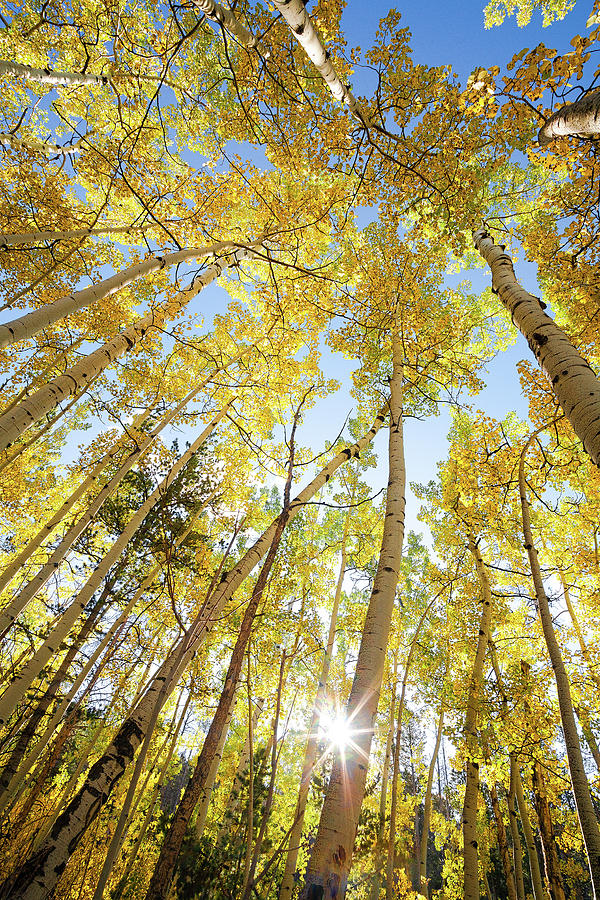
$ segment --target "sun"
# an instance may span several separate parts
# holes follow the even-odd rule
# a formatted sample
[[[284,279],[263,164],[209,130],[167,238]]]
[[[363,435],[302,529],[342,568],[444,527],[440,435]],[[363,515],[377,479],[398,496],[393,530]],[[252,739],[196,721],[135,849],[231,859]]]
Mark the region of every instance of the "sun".
[[[352,735],[350,724],[346,718],[340,713],[333,715],[326,711],[321,717],[320,728],[325,741],[341,750],[348,746],[351,743]]]

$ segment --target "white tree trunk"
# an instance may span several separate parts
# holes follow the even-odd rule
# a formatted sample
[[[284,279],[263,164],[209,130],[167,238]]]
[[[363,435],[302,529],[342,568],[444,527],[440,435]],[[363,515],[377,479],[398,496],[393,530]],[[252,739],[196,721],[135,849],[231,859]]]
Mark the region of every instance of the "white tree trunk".
[[[0,418],[0,450],[4,449],[36,421],[43,417],[64,399],[83,387],[123,354],[137,344],[151,327],[163,324],[165,317],[164,311],[157,309],[127,328],[114,338],[80,361],[65,373],[54,379]],[[169,315],[174,315],[173,310],[182,308],[192,297],[217,278],[227,268],[239,265],[242,260],[252,256],[253,251],[245,249],[236,250],[230,257],[217,259],[203,272],[194,279],[186,290],[179,293],[170,308]]]
[[[588,363],[576,350],[567,336],[543,310],[539,299],[525,291],[517,281],[511,259],[502,246],[497,246],[484,227],[473,233],[475,245],[490,267],[492,275],[492,288],[510,313],[513,321],[527,340],[532,351],[551,382],[553,391],[566,416],[596,466],[600,466],[600,382]]]
[[[390,384],[389,476],[382,543],[378,564],[364,626],[354,679],[347,708],[346,717],[353,732],[353,744],[345,749],[345,759],[336,756],[301,894],[303,900],[319,896],[323,900],[342,900],[346,891],[360,811],[364,794],[371,742],[384,668],[386,650],[394,605],[403,543],[405,499],[405,473],[402,412],[402,351],[400,339],[393,335],[393,373]]]
[[[95,648],[53,715],[39,740],[18,768],[6,792],[9,797],[24,780],[47,745],[68,708],[98,660],[108,645],[112,643],[138,602],[157,577],[161,569],[161,564],[157,563],[151,570],[118,617]],[[205,507],[197,511],[190,523],[174,543],[174,547],[178,547],[185,539],[196,522],[198,517]]]
[[[27,78],[41,84],[53,86],[69,86],[84,85],[88,86],[105,85],[110,83],[110,79],[106,76],[65,72],[58,72],[48,68],[41,69],[6,60],[0,60],[0,77]]]
[[[485,653],[491,637],[492,599],[490,584],[484,562],[473,535],[469,534],[468,545],[475,562],[481,589],[481,614],[479,624],[479,631],[469,684],[464,729],[464,734],[467,750],[466,783],[462,817],[464,848],[463,852],[464,866],[464,875],[463,879],[465,900],[480,900],[479,881],[479,863],[477,833],[477,805],[479,793],[479,763],[475,760],[478,756],[478,720],[483,689]]]
[[[540,145],[544,146],[560,136],[573,135],[591,135],[600,133],[600,90],[585,95],[580,99],[557,110],[549,117],[538,133],[538,141]]]
[[[24,150],[30,152],[40,153],[50,157],[55,156],[66,157],[74,155],[80,152],[82,143],[92,134],[92,130],[85,135],[77,139],[74,143],[61,146],[51,142],[42,142],[32,139],[26,140],[22,139],[11,133],[4,133],[0,134],[0,145],[7,146],[15,150]]]
[[[84,513],[73,523],[47,561],[33,578],[19,591],[0,615],[0,637],[4,636],[17,617],[26,607],[31,600],[43,587],[58,567],[74,543],[91,522],[107,498],[111,496],[126,475],[167,425],[184,409],[187,404],[207,383],[208,379],[192,389],[174,409],[166,413],[149,434],[138,438],[136,449],[131,452],[112,477],[89,503]],[[212,373],[211,377],[222,369],[218,368]]]
[[[420,891],[427,899],[429,896],[429,891],[427,875],[427,855],[431,818],[433,781],[436,763],[442,738],[443,730],[444,708],[442,703],[440,711],[436,733],[436,739],[430,763],[424,803],[424,816],[421,843],[420,870]]]
[[[194,826],[197,839],[200,840],[203,835],[207,816],[211,798],[221,761],[235,705],[233,700],[226,718],[225,724],[221,732],[217,746],[205,784],[202,789],[196,808],[196,821]]]
[[[92,236],[110,234],[129,234],[135,231],[145,231],[149,225],[140,225],[118,226],[90,227],[61,231],[54,231],[50,230],[29,232],[0,234],[0,251],[9,248],[42,241],[67,241]]]
[[[511,765],[511,777],[514,778],[514,783],[518,808],[526,844],[527,854],[534,897],[534,900],[547,900],[547,894],[544,889],[535,839],[528,812],[523,790],[523,786],[519,768],[515,761],[515,765]]]
[[[525,544],[530,564],[537,605],[543,632],[556,683],[559,708],[575,805],[587,855],[591,878],[593,898],[600,897],[600,834],[583,761],[572,702],[569,680],[554,629],[553,620],[544,586],[537,552],[533,540],[525,474],[525,457],[532,440],[538,435],[538,431],[530,436],[521,453],[519,467],[519,484]]]
[[[214,0],[193,0],[194,5],[202,11],[206,17],[220,25],[239,41],[241,45],[249,49],[257,49],[261,50],[261,46],[258,40],[236,17],[229,8],[223,6]]]
[[[324,47],[320,37],[309,16],[302,0],[272,0],[273,4],[287,22],[293,34],[317,69],[329,88],[335,99],[346,105],[353,116],[366,128],[370,127],[369,117],[361,107],[348,86],[342,82],[331,61],[329,52]]]

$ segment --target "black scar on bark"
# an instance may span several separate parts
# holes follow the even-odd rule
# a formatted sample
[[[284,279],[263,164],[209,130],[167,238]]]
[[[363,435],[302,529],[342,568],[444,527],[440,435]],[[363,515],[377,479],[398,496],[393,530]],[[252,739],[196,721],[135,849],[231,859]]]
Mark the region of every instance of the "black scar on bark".
[[[548,336],[535,332],[532,336],[533,340],[540,346],[545,345],[548,341]]]

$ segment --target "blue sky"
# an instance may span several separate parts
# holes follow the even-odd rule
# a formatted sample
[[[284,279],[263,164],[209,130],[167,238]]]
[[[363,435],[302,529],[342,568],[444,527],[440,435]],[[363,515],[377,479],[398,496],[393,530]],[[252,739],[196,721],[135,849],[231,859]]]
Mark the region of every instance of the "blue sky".
[[[483,10],[487,1],[469,0],[446,2],[439,0],[403,0],[398,6],[402,14],[401,27],[409,27],[412,34],[412,45],[414,57],[417,62],[429,65],[451,65],[463,80],[477,67],[502,66],[517,52],[526,47],[532,48],[541,42],[558,50],[568,50],[569,41],[574,35],[586,33],[585,23],[592,9],[592,2],[578,2],[573,10],[561,21],[543,28],[541,13],[535,12],[529,25],[518,29],[514,16],[505,20],[502,26],[485,30]],[[342,20],[344,31],[350,46],[369,47],[372,43],[379,21],[393,5],[385,0],[350,0],[344,12]],[[353,83],[360,93],[358,71]]]

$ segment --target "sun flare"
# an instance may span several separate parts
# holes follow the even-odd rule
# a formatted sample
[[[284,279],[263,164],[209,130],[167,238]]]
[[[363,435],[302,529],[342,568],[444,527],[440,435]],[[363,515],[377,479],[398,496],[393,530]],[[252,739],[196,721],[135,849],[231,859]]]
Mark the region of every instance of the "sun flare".
[[[350,724],[346,718],[341,714],[332,715],[326,713],[321,719],[321,728],[324,739],[331,745],[334,745],[340,749],[347,747],[351,741],[352,735]]]

